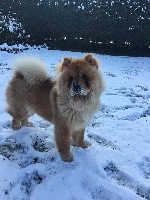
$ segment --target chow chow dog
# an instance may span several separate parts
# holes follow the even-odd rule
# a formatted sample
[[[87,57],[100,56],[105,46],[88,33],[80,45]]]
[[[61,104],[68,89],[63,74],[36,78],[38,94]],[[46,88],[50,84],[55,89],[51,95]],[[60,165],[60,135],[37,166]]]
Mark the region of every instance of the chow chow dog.
[[[64,58],[63,61],[58,64],[57,71],[57,77],[55,81],[49,77],[43,62],[39,58],[31,57],[21,58],[16,61],[13,76],[6,90],[6,97],[8,105],[7,111],[12,117],[12,128],[16,130],[21,128],[23,126],[31,126],[31,124],[28,120],[29,117],[35,113],[54,124],[55,137],[56,143],[60,156],[63,161],[70,162],[74,159],[70,151],[70,137],[72,137],[75,145],[79,147],[85,148],[90,145],[84,141],[84,136],[85,128],[88,124],[99,107],[100,105],[100,100],[99,98],[104,88],[103,76],[98,62],[90,53],[81,58],[77,59],[71,58]]]

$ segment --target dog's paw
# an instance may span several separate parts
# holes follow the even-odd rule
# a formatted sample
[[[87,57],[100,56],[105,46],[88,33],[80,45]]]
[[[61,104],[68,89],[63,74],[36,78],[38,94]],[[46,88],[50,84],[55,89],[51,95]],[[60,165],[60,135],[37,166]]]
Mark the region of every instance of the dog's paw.
[[[12,122],[12,129],[14,130],[18,130],[22,127],[20,121],[14,120]]]
[[[86,141],[84,141],[81,147],[83,148],[87,148],[91,146],[91,144]]]
[[[91,144],[86,141],[84,141],[81,143],[76,144],[74,141],[73,145],[74,144],[73,146],[80,147],[84,149],[85,148],[87,148],[91,146]]]
[[[33,126],[33,123],[31,122],[26,123],[24,126],[31,127]]]
[[[18,130],[23,126],[20,125],[18,126],[12,125],[12,129],[14,130]]]
[[[70,152],[65,154],[64,153],[60,153],[60,155],[61,159],[65,162],[72,162],[73,160],[73,156]]]
[[[32,127],[33,125],[33,123],[29,121],[23,121],[21,122],[22,126]]]

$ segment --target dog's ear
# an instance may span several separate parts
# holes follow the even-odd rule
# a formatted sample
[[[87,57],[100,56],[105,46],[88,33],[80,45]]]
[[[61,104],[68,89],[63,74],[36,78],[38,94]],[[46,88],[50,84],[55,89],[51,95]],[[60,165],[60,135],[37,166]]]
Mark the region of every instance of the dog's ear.
[[[69,64],[72,62],[72,58],[64,58],[64,60],[60,63],[59,64],[57,68],[57,73],[59,73],[63,71],[67,68],[68,68]]]
[[[64,58],[64,60],[58,64],[57,71],[58,74],[66,69],[72,61],[72,58]]]
[[[67,66],[71,63],[72,59],[73,58],[64,58],[63,65],[62,63],[63,67],[64,68],[69,67]]]
[[[87,54],[84,58],[85,61],[90,65],[96,68],[97,70],[98,68],[98,62],[91,54]]]

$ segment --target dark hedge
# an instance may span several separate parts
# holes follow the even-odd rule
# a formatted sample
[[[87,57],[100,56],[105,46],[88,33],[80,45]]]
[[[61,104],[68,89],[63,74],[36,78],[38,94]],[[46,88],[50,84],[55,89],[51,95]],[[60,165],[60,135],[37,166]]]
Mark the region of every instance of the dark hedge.
[[[78,51],[95,52],[116,55],[131,55],[150,56],[150,4],[150,0],[116,0],[112,1],[108,0],[89,0],[85,1],[63,0],[1,0],[0,12],[1,16],[0,43],[8,42],[8,44],[27,43],[32,45],[37,44],[35,45],[46,44],[51,49],[56,49]],[[13,23],[13,28],[9,25]]]

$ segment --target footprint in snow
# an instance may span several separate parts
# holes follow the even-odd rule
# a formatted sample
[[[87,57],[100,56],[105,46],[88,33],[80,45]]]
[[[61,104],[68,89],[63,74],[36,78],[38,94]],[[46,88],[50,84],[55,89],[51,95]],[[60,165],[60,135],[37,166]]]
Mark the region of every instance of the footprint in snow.
[[[135,194],[143,198],[143,199],[150,200],[150,186],[149,188],[144,186],[140,183],[135,180],[134,178],[129,176],[129,175],[122,171],[118,169],[118,167],[114,164],[116,163],[110,162],[104,167],[104,170],[109,177],[114,180],[120,185],[126,187],[135,192]]]
[[[150,116],[150,107],[148,107],[148,108],[143,110],[143,108],[141,112],[135,112],[126,116],[119,118],[120,119],[124,120],[133,121],[137,120],[141,118],[145,118],[149,116]],[[141,108],[140,106],[139,108]]]
[[[112,148],[113,150],[118,148],[111,142],[112,141],[107,140],[104,138],[95,134],[88,134],[88,136],[89,138],[94,140],[96,142],[101,146],[108,147]]]
[[[140,170],[142,174],[145,179],[150,179],[150,157],[144,157],[142,161],[142,163],[141,161],[138,165],[139,169]]]
[[[148,91],[149,89],[148,88],[144,86],[136,85],[137,88],[139,88],[144,91]]]
[[[25,153],[25,147],[21,144],[15,141],[15,139],[11,138],[7,138],[6,141],[5,141],[1,144],[0,145],[0,154],[4,156],[10,160],[14,159],[14,154],[16,153],[21,153],[19,154],[24,153]]]
[[[20,180],[21,178],[21,183],[18,183],[18,181],[14,182],[10,182],[9,184],[10,185],[6,187],[8,188],[4,190],[4,194],[7,196],[9,195],[10,199],[12,196],[12,199],[18,199],[18,197],[17,193],[16,195],[16,197],[14,191],[12,190],[16,190],[14,189],[19,187],[21,188],[21,192],[25,194],[23,195],[27,197],[24,199],[28,199],[29,196],[36,186],[42,183],[45,178],[45,175],[44,175],[37,170],[33,170],[31,173],[27,173],[25,172],[21,175]],[[19,198],[19,199],[23,199],[21,198]],[[19,184],[21,185],[18,185]]]
[[[47,152],[53,148],[54,148],[56,147],[52,144],[54,143],[50,143],[48,144],[43,140],[39,138],[35,139],[37,140],[34,140],[32,144],[34,149],[37,151],[42,152]]]

